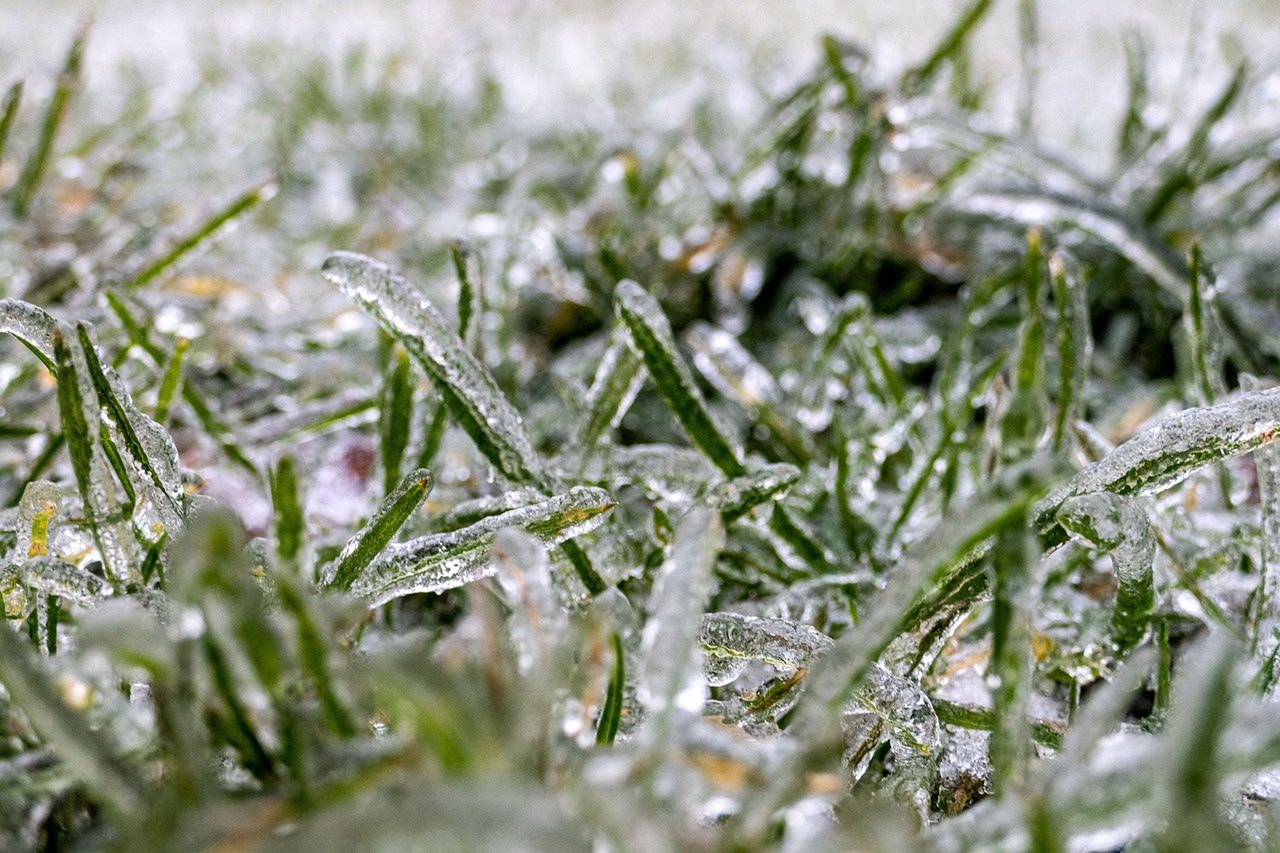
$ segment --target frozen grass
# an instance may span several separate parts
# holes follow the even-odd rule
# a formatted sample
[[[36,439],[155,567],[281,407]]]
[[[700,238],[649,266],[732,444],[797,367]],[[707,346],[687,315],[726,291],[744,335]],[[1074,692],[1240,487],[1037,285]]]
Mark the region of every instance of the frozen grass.
[[[1280,843],[1280,718],[1274,698],[1280,639],[1278,453],[1280,324],[1274,208],[1280,201],[1270,72],[1232,42],[1188,70],[1167,109],[1139,42],[1131,40],[1128,103],[1080,157],[1044,133],[1046,9],[1021,2],[1011,111],[986,91],[976,36],[993,4],[976,0],[906,63],[824,36],[786,93],[732,103],[713,92],[643,110],[644,91],[618,94],[614,109],[529,121],[499,74],[440,84],[409,56],[358,46],[337,53],[272,51],[269,42],[206,57],[186,100],[158,102],[142,72],[116,71],[107,103],[87,102],[83,32],[48,87],[14,87],[0,102],[0,500],[0,598],[0,830],[5,848],[400,847],[487,849],[1275,849]]]

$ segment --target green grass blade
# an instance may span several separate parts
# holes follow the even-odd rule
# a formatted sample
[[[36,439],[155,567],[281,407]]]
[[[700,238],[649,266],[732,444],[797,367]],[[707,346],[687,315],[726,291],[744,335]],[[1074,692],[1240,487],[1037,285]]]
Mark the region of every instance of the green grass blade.
[[[615,631],[610,633],[610,641],[614,658],[614,663],[607,689],[605,701],[597,723],[596,738],[596,745],[611,745],[615,740],[621,719],[625,681],[625,656],[620,635]]]
[[[405,478],[395,490],[386,496],[367,524],[349,540],[330,571],[325,586],[342,591],[349,590],[383,551],[410,517],[421,505],[433,484],[433,478],[428,470],[418,469]]]
[[[621,334],[615,334],[601,359],[587,394],[587,416],[580,434],[580,441],[584,454],[596,445],[609,429],[617,427],[626,414],[644,382],[645,377],[640,359],[633,353]]]
[[[15,218],[22,219],[27,216],[31,203],[38,189],[52,155],[56,138],[65,118],[73,92],[79,83],[88,24],[82,27],[73,40],[43,118],[37,140],[13,189],[12,208]]]
[[[419,537],[387,546],[351,585],[351,591],[366,597],[372,607],[411,593],[436,592],[457,587],[493,575],[491,545],[498,531],[517,526],[547,544],[559,544],[596,528],[604,521],[604,516],[615,504],[602,489],[587,487],[574,487],[564,494],[485,518],[459,530]]]
[[[384,494],[390,494],[400,481],[402,461],[408,446],[411,425],[413,401],[413,390],[410,364],[407,355],[402,351],[397,351],[393,358],[393,363],[385,378],[379,415],[381,438],[380,452],[382,461]]]
[[[912,92],[918,92],[926,88],[933,80],[944,64],[953,59],[962,51],[975,27],[980,23],[993,5],[992,0],[973,0],[960,14],[956,20],[945,32],[932,52],[921,62],[904,73],[900,84],[903,89]]]
[[[160,277],[199,248],[216,239],[219,233],[236,220],[276,194],[277,186],[274,180],[268,180],[258,184],[206,219],[159,257],[144,266],[128,283],[127,289],[137,289]]]
[[[165,429],[138,410],[117,376],[107,374],[100,360],[88,326],[81,322],[77,327],[77,333],[88,371],[100,405],[109,415],[122,441],[124,451],[138,468],[146,474],[161,500],[157,507],[167,524],[176,525],[185,514],[185,501],[178,464],[178,454],[171,438]]]
[[[176,342],[163,373],[161,384],[157,393],[157,398],[154,411],[154,420],[163,426],[167,421],[170,408],[175,394],[182,381],[183,364],[190,341],[185,338],[179,338]]]
[[[17,80],[6,91],[3,100],[0,100],[0,161],[2,163],[10,134],[22,97],[24,85],[23,81]]]
[[[626,327],[632,347],[642,360],[660,393],[693,442],[728,476],[737,477],[746,472],[738,451],[731,445],[714,421],[698,388],[677,349],[669,323],[656,299],[634,282],[624,280],[615,289],[614,305],[619,321]]]
[[[995,793],[1000,798],[1024,789],[1028,780],[1029,762],[1033,754],[1030,733],[1025,722],[1032,690],[1033,665],[1031,657],[1031,620],[1039,595],[1037,542],[1028,527],[1026,506],[999,531],[989,559],[992,593],[992,628],[993,640],[990,673],[993,682],[993,707],[995,719],[990,748]]]
[[[300,486],[298,481],[295,458],[290,454],[283,454],[277,463],[270,479],[270,489],[274,512],[274,524],[273,531],[278,555],[288,565],[295,564],[302,552],[305,524]]]
[[[453,417],[470,436],[479,450],[503,476],[515,483],[548,485],[548,477],[528,438],[522,419],[499,389],[491,374],[471,353],[434,307],[405,280],[384,264],[354,253],[341,252],[331,255],[325,262],[321,273],[374,318],[390,334],[398,340],[431,378]]]

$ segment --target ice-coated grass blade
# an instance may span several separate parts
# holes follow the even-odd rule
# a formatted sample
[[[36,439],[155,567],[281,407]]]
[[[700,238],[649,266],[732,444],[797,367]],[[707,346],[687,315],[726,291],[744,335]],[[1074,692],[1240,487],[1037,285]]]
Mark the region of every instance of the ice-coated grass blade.
[[[52,687],[49,674],[43,671],[23,640],[6,625],[0,625],[0,655],[5,663],[0,676],[14,704],[23,710],[32,727],[53,746],[60,760],[66,764],[73,777],[87,785],[103,803],[123,815],[135,814],[145,806],[150,793],[144,779],[110,749],[102,733],[94,730],[61,700]]]
[[[792,464],[778,463],[760,467],[715,487],[706,499],[707,504],[718,510],[726,524],[738,519],[756,507],[780,496],[799,480],[802,472]]]
[[[455,240],[449,242],[448,246],[459,288],[458,307],[458,335],[468,347],[474,347],[476,342],[483,310],[482,272],[479,254],[472,245],[464,241]]]
[[[380,451],[384,478],[384,494],[390,494],[400,481],[401,464],[409,443],[413,401],[413,391],[410,366],[407,355],[398,350],[393,357],[393,363],[385,379],[379,416],[381,439]]]
[[[644,382],[645,376],[640,358],[636,356],[624,339],[624,334],[616,333],[601,359],[587,394],[587,416],[581,431],[581,444],[584,454],[596,445],[610,428],[616,428],[626,414]]]
[[[3,162],[4,156],[11,130],[21,102],[25,82],[19,80],[10,85],[0,103],[0,162]]]
[[[88,326],[81,322],[77,327],[78,338],[99,403],[110,417],[122,441],[124,451],[138,468],[146,474],[157,493],[169,506],[158,508],[169,523],[174,523],[185,514],[185,505],[178,465],[177,451],[167,431],[136,408],[119,379],[106,373],[100,360]]]
[[[206,434],[218,444],[227,458],[249,474],[256,480],[261,476],[257,467],[236,442],[230,430],[214,412],[197,387],[188,378],[180,382],[182,397]],[[120,322],[132,344],[145,352],[157,368],[162,368],[168,358],[164,349],[151,339],[149,329],[140,322],[124,299],[116,292],[107,289],[104,294],[107,305]]]
[[[610,642],[614,662],[607,688],[605,700],[597,723],[596,738],[597,745],[610,745],[614,742],[620,725],[626,673],[625,664],[625,656],[620,635],[614,630],[610,635]]]
[[[702,609],[713,588],[712,568],[725,540],[723,525],[717,514],[706,508],[699,507],[689,511],[677,528],[670,553],[656,576],[649,603],[650,617],[644,628],[637,695],[649,714],[646,724],[655,744],[666,744],[672,716],[678,706],[678,698],[691,679],[700,678],[694,659],[700,629]]]
[[[339,252],[327,258],[321,273],[368,313],[407,350],[431,378],[451,414],[472,439],[480,451],[504,477],[513,482],[545,486],[548,481],[541,462],[532,446],[520,417],[484,366],[470,353],[436,308],[407,281],[381,262],[355,253]]]
[[[1041,232],[1033,228],[1027,237],[1027,251],[1023,273],[1022,319],[1008,405],[1000,424],[1002,450],[1007,460],[1023,459],[1034,447],[1044,426],[1043,379],[1043,356],[1044,327],[1041,308],[1041,291],[1045,274]]]
[[[707,381],[725,397],[735,402],[764,424],[777,442],[785,449],[791,461],[804,463],[812,454],[802,439],[803,431],[783,413],[783,393],[775,378],[727,331],[706,323],[696,323],[688,329],[685,338],[694,355],[694,365]]]
[[[127,289],[137,289],[155,280],[170,270],[198,249],[217,238],[218,234],[243,215],[275,195],[278,186],[274,180],[265,180],[245,192],[202,222],[167,251],[143,267],[127,285]]]
[[[56,139],[67,112],[72,95],[79,82],[88,27],[87,21],[73,39],[44,115],[36,142],[12,191],[12,208],[15,218],[22,219],[27,216],[31,203],[39,187],[53,152]]]
[[[929,697],[939,721],[962,728],[980,731],[994,731],[997,725],[997,714],[990,709],[942,699],[935,697]],[[1026,724],[1035,742],[1051,749],[1061,749],[1064,741],[1064,736],[1060,727],[1042,720],[1030,719]]]
[[[1153,570],[1157,542],[1146,513],[1136,499],[1105,492],[1077,496],[1067,500],[1058,512],[1057,519],[1065,529],[1091,546],[1110,553],[1117,586],[1116,600],[1111,619],[1111,637],[1118,652],[1125,653],[1143,639],[1151,622],[1155,601]]]
[[[1198,241],[1191,243],[1188,258],[1189,279],[1187,307],[1184,317],[1184,323],[1190,346],[1194,382],[1202,405],[1209,405],[1216,401],[1221,380],[1211,372],[1209,352],[1212,345],[1206,332],[1207,312],[1212,309],[1211,294],[1205,292],[1205,273],[1200,245]]]
[[[46,368],[55,374],[57,369],[53,356],[52,337],[55,322],[49,314],[39,307],[17,299],[0,299],[0,331],[11,334],[36,356]]]
[[[699,630],[699,643],[706,658],[729,663],[729,673],[740,669],[749,661],[760,661],[783,670],[795,670],[810,667],[818,657],[832,646],[833,642],[828,636],[808,625],[783,619],[754,617],[730,612],[703,613]],[[712,683],[725,683],[726,679]]]
[[[1151,494],[1176,484],[1195,471],[1211,463],[1255,450],[1271,443],[1280,435],[1280,389],[1244,393],[1214,406],[1186,409],[1142,431],[1101,460],[1085,468],[1038,504],[1033,515],[1033,522],[1047,548],[1057,546],[1066,540],[1066,533],[1056,521],[1055,515],[1068,498],[1094,492],[1108,491],[1123,495]]]
[[[575,486],[566,493],[483,519],[467,527],[450,532],[419,537],[387,546],[350,585],[351,591],[365,597],[372,607],[411,593],[444,591],[494,574],[490,548],[497,531],[517,526],[548,544],[559,544],[590,531],[604,521],[603,517],[615,504],[602,489]]]
[[[108,578],[118,584],[134,578],[138,567],[131,557],[134,546],[133,538],[121,522],[119,507],[104,468],[106,463],[97,430],[89,427],[100,423],[99,409],[92,383],[88,378],[83,351],[73,352],[62,329],[56,326],[52,335],[54,359],[58,367],[58,399],[63,431],[88,522],[99,550]]]
[[[739,453],[719,429],[676,346],[670,324],[656,299],[639,285],[631,281],[623,281],[617,286],[614,296],[615,311],[620,322],[626,327],[632,347],[643,361],[659,392],[695,445],[705,453],[720,470],[730,477],[737,477],[745,472]]]
[[[1073,263],[1056,252],[1050,259],[1049,265],[1057,317],[1056,343],[1059,357],[1058,403],[1054,425],[1053,446],[1055,450],[1061,450],[1067,424],[1074,422],[1079,410],[1088,376],[1092,350],[1088,296],[1085,282]]]
[[[428,470],[418,469],[409,475],[385,498],[366,525],[349,540],[328,574],[325,586],[340,591],[350,590],[368,567],[381,554],[408,519],[421,505],[433,484],[433,478]]]
[[[1032,756],[1031,738],[1026,719],[1032,684],[1031,620],[1040,593],[1038,573],[1039,555],[1036,541],[1027,524],[1027,511],[1025,505],[999,532],[989,558],[992,593],[992,650],[989,677],[992,681],[994,720],[990,751],[995,793],[999,798],[1022,790],[1027,782],[1029,762]]]

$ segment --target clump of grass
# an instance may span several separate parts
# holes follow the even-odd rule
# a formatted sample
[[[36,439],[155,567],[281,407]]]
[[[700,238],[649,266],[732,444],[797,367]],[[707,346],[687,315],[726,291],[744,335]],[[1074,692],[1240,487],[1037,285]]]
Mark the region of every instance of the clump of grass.
[[[858,847],[867,838],[901,837],[926,849],[1274,846],[1280,719],[1273,702],[1280,619],[1276,549],[1277,307],[1264,240],[1278,192],[1273,148],[1239,117],[1259,81],[1252,65],[1235,60],[1204,106],[1162,126],[1140,41],[1128,41],[1129,97],[1112,169],[1104,176],[1037,141],[1039,9],[1020,3],[1022,82],[1016,123],[1001,131],[971,70],[972,35],[993,4],[970,2],[934,49],[904,68],[883,68],[858,46],[824,38],[820,62],[744,127],[707,102],[687,133],[610,126],[528,131],[506,119],[499,84],[482,80],[479,99],[402,87],[389,60],[358,50],[340,59],[261,56],[265,180],[238,195],[224,173],[209,204],[154,206],[143,163],[204,156],[196,130],[176,155],[157,143],[145,108],[106,126],[75,113],[85,35],[78,35],[46,104],[31,104],[16,83],[0,102],[0,156],[22,162],[0,208],[0,255],[18,268],[0,300],[6,355],[0,383],[0,583],[0,837],[7,848],[396,845],[579,849]],[[236,258],[260,247],[286,277],[277,296],[235,281]],[[476,233],[434,234],[418,225],[436,205]],[[219,120],[204,113],[211,79],[179,117],[195,130]],[[73,151],[81,170],[53,168]]]

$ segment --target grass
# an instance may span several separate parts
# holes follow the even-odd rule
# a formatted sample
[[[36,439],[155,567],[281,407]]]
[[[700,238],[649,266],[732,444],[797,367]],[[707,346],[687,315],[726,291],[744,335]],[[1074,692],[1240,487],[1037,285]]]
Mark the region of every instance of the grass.
[[[0,347],[0,600],[0,846],[13,849],[406,846],[515,849],[864,849],[873,843],[925,849],[1275,849],[1280,816],[1270,781],[1280,763],[1276,468],[1280,407],[1274,208],[1280,200],[1273,136],[1254,130],[1269,77],[1233,49],[1174,94],[1183,108],[1162,111],[1144,41],[1126,40],[1127,107],[1106,169],[1037,137],[1042,7],[1019,3],[1021,84],[1011,123],[974,73],[972,36],[994,4],[966,3],[935,48],[898,68],[837,37],[749,122],[709,94],[676,130],[631,126],[626,115],[530,130],[491,78],[466,91],[403,82],[404,56],[253,53],[252,81],[211,55],[201,85],[167,114],[122,70],[116,116],[88,109],[81,76],[92,33],[79,32],[47,93],[16,80],[0,101]],[[255,105],[253,171],[215,148],[229,91]]]

